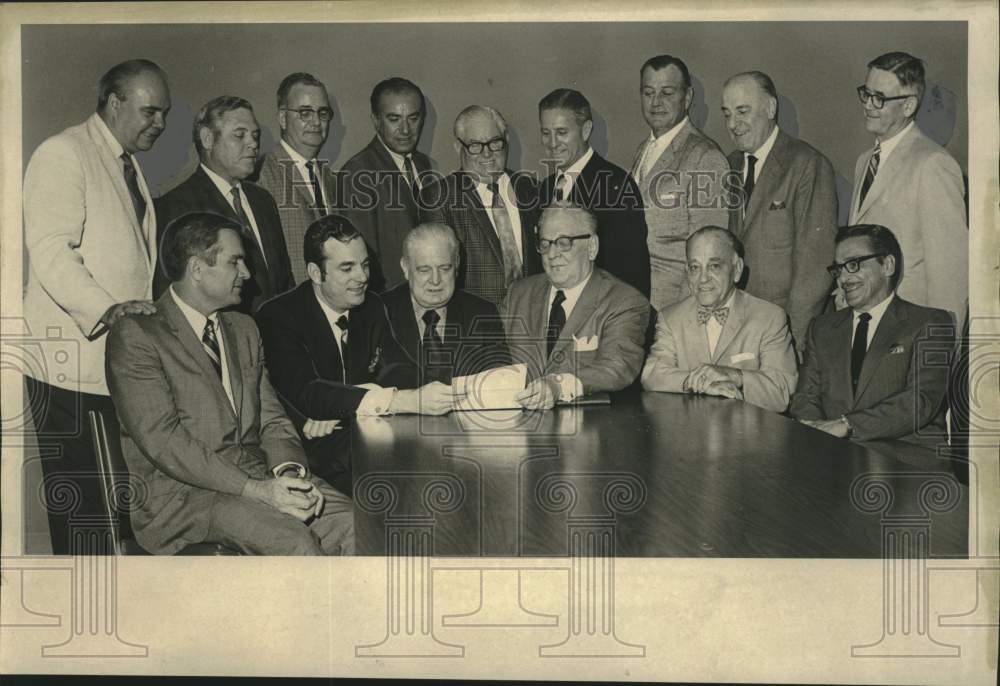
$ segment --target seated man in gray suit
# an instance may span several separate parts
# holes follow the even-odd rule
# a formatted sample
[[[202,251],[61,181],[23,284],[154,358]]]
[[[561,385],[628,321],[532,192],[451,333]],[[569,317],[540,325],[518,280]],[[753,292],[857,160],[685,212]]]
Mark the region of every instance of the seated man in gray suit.
[[[513,362],[528,365],[528,385],[516,398],[523,407],[531,409],[549,409],[558,401],[570,401],[583,394],[624,389],[635,380],[642,366],[644,337],[649,323],[650,307],[648,300],[634,288],[593,265],[599,250],[596,217],[580,205],[550,205],[543,212],[539,222],[537,249],[542,256],[545,273],[527,277],[513,283],[501,307]]]
[[[687,273],[691,296],[662,310],[658,317],[655,343],[643,369],[642,382],[645,390],[698,393],[737,398],[775,412],[784,412],[796,382],[796,359],[785,312],[779,307],[735,288],[743,272],[742,246],[738,238],[722,227],[706,226],[693,233],[686,241]]]
[[[173,554],[192,543],[218,542],[247,554],[294,555],[351,554],[354,548],[352,501],[319,478],[309,477],[301,442],[268,380],[260,335],[252,319],[229,308],[240,303],[243,284],[250,278],[239,223],[211,213],[192,213],[169,224],[162,244],[161,261],[172,283],[156,303],[156,313],[125,318],[114,326],[107,344],[106,369],[110,391],[120,420],[123,453],[133,479],[149,492],[131,518],[137,541],[153,554]]]
[[[903,257],[899,243],[891,231],[881,225],[858,225],[841,228],[836,236],[835,263],[828,269],[843,291],[849,307],[814,318],[809,328],[804,364],[789,411],[797,420],[836,436],[862,440],[898,438],[935,447],[944,434],[945,393],[948,380],[948,360],[955,338],[949,312],[912,304],[895,294],[902,275]]]

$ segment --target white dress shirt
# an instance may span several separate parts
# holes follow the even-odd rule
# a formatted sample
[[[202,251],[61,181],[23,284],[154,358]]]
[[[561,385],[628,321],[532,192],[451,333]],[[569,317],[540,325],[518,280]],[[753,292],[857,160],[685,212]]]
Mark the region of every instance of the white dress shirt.
[[[890,293],[890,295],[878,304],[871,308],[868,312],[871,316],[868,326],[866,346],[867,351],[877,330],[878,326],[894,296],[894,293]],[[860,319],[860,311],[855,310],[853,313],[853,326],[852,331],[856,332]],[[852,343],[855,335],[852,332]]]
[[[282,139],[280,143],[294,163],[295,167],[304,183],[304,187],[315,205],[316,200],[312,183],[310,179],[308,168],[306,166],[307,162],[311,162],[317,179],[320,190],[322,203],[326,208],[330,206],[327,200],[326,193],[320,172],[319,162],[315,159],[307,160]]]
[[[646,177],[651,169],[674,140],[679,132],[688,123],[688,118],[686,115],[680,122],[670,129],[657,137],[652,131],[645,147],[644,147],[642,156],[637,167],[638,180]]]
[[[521,222],[516,199],[510,179],[507,174],[503,174],[498,177],[497,184],[509,218],[519,254],[523,256],[523,243]],[[487,185],[477,181],[476,190],[496,233],[497,231],[492,211],[493,195]]]
[[[879,140],[876,136],[876,140],[880,147],[880,155],[879,166],[883,165],[893,151],[898,145],[907,132],[914,126],[915,122],[911,121],[908,125],[891,137],[883,141]]]
[[[571,288],[565,289],[559,289],[550,284],[548,299],[548,311],[551,312],[551,308],[558,290],[562,290],[565,298],[562,304],[567,324],[583,291],[593,275],[593,268],[590,274],[579,284]],[[568,402],[583,394],[582,382],[573,374],[564,373],[557,375],[560,388],[560,401]]]
[[[593,156],[593,149],[588,147],[587,151],[575,162],[566,169],[557,174],[555,190],[562,189],[564,199],[568,198],[571,192],[576,180],[583,169]]]
[[[390,149],[378,135],[379,141],[388,153],[399,171],[405,176],[409,173],[414,173],[414,184],[417,190],[422,189],[419,172],[416,167],[415,160],[414,162],[411,155],[401,155]],[[408,157],[413,166],[408,171],[406,161]]]
[[[390,407],[396,388],[384,388],[373,383],[369,383],[356,386],[368,391],[363,397],[356,411],[356,415],[384,415],[390,413]],[[349,385],[346,378],[347,361],[344,357],[341,337],[344,332],[336,323],[341,316],[345,315],[350,319],[350,312],[342,312],[332,309],[314,289],[314,294],[332,330],[343,364],[345,375],[342,383]]]
[[[754,155],[757,159],[755,167],[754,183],[758,180],[762,169],[767,158],[775,143],[779,131],[779,127],[775,125],[771,133],[761,146],[756,151],[744,153],[743,158],[743,166],[741,174],[742,178],[745,184],[748,165],[747,164],[747,159],[749,155]]]
[[[199,343],[201,343],[206,323],[209,319],[213,322],[220,353],[220,362],[222,374],[222,383],[227,397],[235,413],[236,410],[231,385],[227,361],[226,346],[222,329],[219,322],[217,313],[213,313],[207,317],[186,303],[176,292],[171,284],[169,289],[171,296],[186,319],[191,326]]]
[[[715,349],[716,349],[723,327],[714,316],[711,316],[705,324],[708,341],[708,346],[710,357],[714,356]],[[735,288],[723,305],[718,309],[731,307],[735,294]],[[729,316],[733,315],[730,309]]]
[[[267,259],[263,248],[264,244],[251,207],[249,202],[240,184],[231,185],[227,181],[203,164],[200,165],[209,178],[219,190],[235,213],[235,206],[233,202],[232,190],[235,186],[240,195],[242,209],[245,213],[251,225],[251,228],[260,247],[262,256],[266,267]]]

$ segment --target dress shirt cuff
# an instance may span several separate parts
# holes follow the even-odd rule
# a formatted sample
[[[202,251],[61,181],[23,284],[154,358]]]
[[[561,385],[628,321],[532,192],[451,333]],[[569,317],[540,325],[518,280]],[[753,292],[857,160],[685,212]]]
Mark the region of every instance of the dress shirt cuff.
[[[308,475],[308,469],[303,465],[294,461],[286,461],[279,464],[272,469],[272,473],[276,477],[282,476],[283,471],[295,471],[297,476],[300,478],[306,478]]]
[[[571,374],[563,373],[554,376],[560,388],[559,402],[570,402],[583,395],[584,389],[581,381],[575,375]]]
[[[359,387],[365,388],[368,391],[363,397],[355,413],[360,416],[379,416],[389,414],[391,405],[396,391],[395,387],[385,388],[372,384],[365,384]]]

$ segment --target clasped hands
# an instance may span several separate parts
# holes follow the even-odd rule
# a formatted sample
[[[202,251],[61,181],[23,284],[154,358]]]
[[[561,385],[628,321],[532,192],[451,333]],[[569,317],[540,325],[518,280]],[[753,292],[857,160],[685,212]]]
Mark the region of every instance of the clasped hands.
[[[313,483],[307,479],[296,476],[278,476],[273,478],[257,479],[249,479],[244,487],[243,495],[268,505],[303,522],[320,515],[326,500]]]
[[[742,385],[743,381],[742,373],[738,368],[728,367],[717,365],[703,364],[689,372],[683,383],[683,391],[690,393],[711,395],[743,400]]]

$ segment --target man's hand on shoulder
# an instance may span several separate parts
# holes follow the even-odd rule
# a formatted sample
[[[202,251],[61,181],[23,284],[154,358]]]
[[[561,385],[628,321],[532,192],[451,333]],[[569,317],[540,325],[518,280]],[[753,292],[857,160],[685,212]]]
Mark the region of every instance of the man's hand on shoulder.
[[[156,313],[156,308],[153,302],[148,300],[133,300],[114,304],[108,308],[99,321],[109,328],[126,315],[133,314],[147,315]]]

